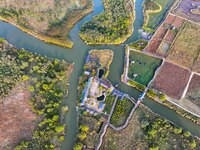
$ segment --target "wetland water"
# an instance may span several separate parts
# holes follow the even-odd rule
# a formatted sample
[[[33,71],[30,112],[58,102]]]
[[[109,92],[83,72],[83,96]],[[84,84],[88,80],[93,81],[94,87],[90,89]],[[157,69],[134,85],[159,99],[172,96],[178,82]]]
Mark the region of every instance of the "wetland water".
[[[18,48],[23,48],[31,52],[37,53],[43,55],[53,58],[63,59],[70,63],[74,63],[74,70],[70,78],[69,93],[64,103],[69,106],[69,110],[65,117],[65,121],[67,126],[66,136],[65,140],[62,145],[62,150],[71,150],[73,146],[74,137],[76,136],[77,122],[76,104],[77,100],[77,96],[78,78],[82,74],[84,62],[86,57],[89,50],[96,49],[109,49],[113,50],[114,54],[113,62],[110,67],[110,73],[108,79],[114,84],[112,85],[118,84],[118,89],[124,92],[137,99],[140,93],[136,90],[132,88],[121,82],[121,76],[123,72],[124,62],[124,58],[125,54],[123,45],[134,41],[138,39],[138,31],[141,27],[143,22],[142,5],[143,0],[136,0],[136,17],[134,25],[134,31],[130,38],[122,45],[111,45],[93,46],[89,46],[84,43],[79,37],[78,33],[82,24],[87,21],[92,19],[92,17],[102,12],[104,8],[102,4],[101,0],[94,0],[94,11],[90,14],[85,17],[77,23],[70,33],[70,39],[75,43],[72,49],[61,48],[61,47],[45,43],[44,42],[29,35],[23,32],[11,24],[0,21],[0,37],[2,37]],[[159,114],[181,127],[200,137],[200,126],[193,123],[189,120],[179,115],[174,111],[166,107],[161,105],[154,101],[147,99],[145,99],[143,103],[153,111]]]

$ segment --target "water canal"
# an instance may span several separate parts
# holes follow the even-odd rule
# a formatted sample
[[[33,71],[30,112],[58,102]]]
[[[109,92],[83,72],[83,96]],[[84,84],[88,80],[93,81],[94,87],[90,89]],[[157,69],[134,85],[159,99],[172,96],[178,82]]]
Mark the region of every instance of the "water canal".
[[[74,70],[70,78],[69,94],[64,102],[69,106],[69,111],[66,115],[65,120],[67,127],[67,131],[65,140],[62,145],[62,150],[71,150],[73,146],[73,140],[76,135],[77,123],[76,104],[77,100],[77,96],[78,78],[82,74],[83,70],[83,65],[87,54],[89,50],[96,49],[109,49],[113,50],[114,54],[114,58],[110,68],[109,80],[114,84],[112,85],[118,84],[118,89],[126,93],[135,98],[139,96],[140,92],[132,88],[121,82],[121,76],[123,71],[124,61],[124,45],[128,43],[132,42],[138,39],[138,31],[141,27],[143,22],[142,5],[143,0],[136,0],[136,19],[134,25],[134,31],[130,38],[122,45],[112,45],[90,46],[86,45],[79,37],[78,33],[82,24],[87,21],[92,19],[92,17],[102,12],[104,8],[101,0],[94,0],[94,11],[90,14],[85,17],[77,23],[75,27],[71,30],[70,35],[70,39],[75,43],[72,49],[61,48],[61,47],[45,43],[44,42],[29,35],[23,32],[11,24],[0,21],[0,37],[2,37],[18,48],[23,48],[31,52],[37,53],[43,55],[53,58],[63,59],[70,63],[74,63]],[[142,102],[153,111],[159,114],[181,127],[200,137],[200,127],[189,120],[179,115],[174,111],[147,98]]]

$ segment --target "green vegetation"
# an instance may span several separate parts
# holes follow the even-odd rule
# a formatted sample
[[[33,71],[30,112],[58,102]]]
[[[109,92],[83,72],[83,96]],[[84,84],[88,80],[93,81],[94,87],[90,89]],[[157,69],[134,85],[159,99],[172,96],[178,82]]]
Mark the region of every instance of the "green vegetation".
[[[22,74],[16,59],[15,52],[11,51],[10,52],[6,51],[0,51],[0,94],[1,92],[0,97],[4,97],[8,95],[10,90],[13,88],[20,79]],[[3,41],[3,39],[0,40]]]
[[[116,127],[120,127],[120,126],[124,125],[127,119],[130,114],[130,113],[134,106],[134,103],[129,100],[130,99],[125,98],[122,100],[118,99],[112,115],[111,118],[110,123]]]
[[[5,39],[1,38],[0,39],[0,43],[6,42],[5,41]]]
[[[172,102],[164,101],[163,104],[173,110],[180,115],[187,118],[188,119],[197,124],[200,125],[200,118],[195,116],[190,113],[185,111],[186,110],[181,109],[177,106],[171,103]]]
[[[144,5],[144,29],[153,30],[155,30],[159,24],[160,24],[169,8],[170,8],[174,1],[174,0],[145,0]]]
[[[164,94],[160,92],[157,92],[152,89],[149,89],[147,92],[147,96],[153,99],[158,99],[163,102],[167,100],[167,96]]]
[[[199,148],[200,140],[191,135],[191,133],[180,128],[176,126],[168,121],[153,113],[148,109],[142,105],[140,105],[140,107],[136,109],[127,127],[119,132],[117,132],[114,130],[110,128],[108,128],[103,140],[102,146],[101,146],[100,150],[109,149],[124,149],[122,150],[131,149],[139,149],[144,150],[142,149],[149,150],[156,149],[160,150],[179,149],[198,150]]]
[[[31,53],[24,50],[17,50],[9,45],[5,43],[5,48],[0,53],[1,59],[3,59],[0,65],[0,81],[4,78],[5,84],[0,82],[0,84],[4,86],[0,86],[1,96],[6,96],[15,85],[19,82],[28,82],[28,88],[32,94],[30,102],[34,110],[40,117],[40,121],[38,128],[34,132],[31,139],[27,141],[21,141],[19,145],[16,148],[16,150],[27,149],[53,149],[60,146],[60,142],[64,139],[64,135],[65,125],[61,121],[63,117],[63,112],[61,110],[63,100],[67,93],[67,84],[69,76],[72,70],[72,66],[64,61],[56,60],[51,60],[46,57]]]
[[[149,89],[147,92],[147,96],[153,99],[157,98],[157,94],[153,89]]]
[[[82,150],[83,146],[83,144],[82,143],[78,143],[74,146],[74,150]]]
[[[84,40],[89,44],[111,44],[109,43],[115,44],[119,44],[126,40],[131,34],[133,29],[132,28],[134,17],[134,7],[133,0],[117,0],[119,1],[113,0],[103,0],[105,11],[102,13],[93,18],[92,21],[85,23],[82,27],[80,33],[80,37]]]
[[[166,101],[167,98],[165,94],[161,93],[159,95],[159,99],[162,101]]]
[[[130,50],[130,56],[129,54],[130,63],[128,71],[128,77],[133,80],[143,85],[147,86],[151,79],[153,78],[155,70],[161,65],[162,60],[161,60],[157,58],[152,57],[139,52],[137,52]]]
[[[139,39],[139,40],[130,44],[129,45],[130,48],[141,51],[147,46],[148,42],[148,41],[141,39]]]
[[[105,118],[101,117],[100,115],[96,115],[95,117],[94,113],[92,116],[89,112],[81,110],[80,109],[78,116],[79,114],[78,123],[78,127],[79,125],[78,132],[76,140],[76,143],[74,147],[74,150],[81,150],[83,146],[86,148],[91,149],[95,149],[97,144],[99,140],[101,130],[104,128],[104,123],[106,122]]]
[[[177,127],[170,123],[168,121],[157,116],[152,121],[152,118],[148,118],[145,123],[141,124],[144,126],[142,126],[144,134],[146,134],[145,139],[146,139],[150,149],[155,149],[156,146],[158,150],[159,149],[171,149],[173,144],[176,144],[174,138],[179,137],[179,139],[176,139],[180,142],[181,141],[184,146],[188,148],[185,149],[189,149],[194,148],[196,147],[196,143],[193,137],[191,136],[189,132],[185,133],[183,131],[181,128]],[[173,137],[173,140],[170,139]],[[191,144],[195,143],[194,145]]]
[[[159,102],[173,110],[180,115],[187,118],[188,119],[197,124],[200,125],[200,118],[193,115],[180,108],[174,104],[170,103],[172,102],[167,101],[167,96],[163,93],[153,90],[154,89],[149,89],[147,92],[147,96],[150,98]]]
[[[137,89],[141,91],[144,91],[146,87],[147,86],[142,85],[137,82],[130,80],[128,81],[128,85],[129,85],[136,88]]]
[[[104,110],[103,110],[105,113],[110,114],[111,109],[115,100],[115,97],[108,95],[107,94],[105,101],[105,105],[106,103]]]

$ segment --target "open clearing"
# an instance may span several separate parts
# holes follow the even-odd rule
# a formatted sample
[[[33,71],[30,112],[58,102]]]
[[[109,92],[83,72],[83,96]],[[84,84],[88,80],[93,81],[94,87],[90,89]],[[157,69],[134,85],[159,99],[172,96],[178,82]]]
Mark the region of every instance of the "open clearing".
[[[159,71],[155,79],[152,84],[152,87],[157,90],[162,92],[173,98],[178,99],[180,99],[189,80],[191,73],[189,70],[182,68],[179,66],[172,64],[168,62],[165,62]]]
[[[189,86],[186,96],[187,99],[193,102],[199,106],[200,108],[200,76],[196,74],[194,74],[190,83]]]
[[[34,129],[37,125],[37,118],[36,114],[32,112],[32,107],[29,103],[30,97],[31,97],[30,93],[27,89],[27,87],[25,83],[21,83],[15,87],[5,99],[0,104],[0,149],[13,149],[19,141],[23,140],[27,140],[31,138],[32,133]]]
[[[142,53],[130,50],[130,54],[129,56],[130,62],[128,72],[128,77],[133,80],[143,85],[147,86],[150,81],[153,77],[156,69],[161,65],[162,61],[163,60],[146,55]]]
[[[195,71],[199,71],[200,70],[200,66],[198,62],[199,59],[198,58],[200,54],[200,42],[196,42],[199,40],[200,34],[200,28],[198,25],[190,24],[192,23],[187,23],[183,29],[178,36],[171,49],[167,58],[169,60],[180,65],[191,69]]]

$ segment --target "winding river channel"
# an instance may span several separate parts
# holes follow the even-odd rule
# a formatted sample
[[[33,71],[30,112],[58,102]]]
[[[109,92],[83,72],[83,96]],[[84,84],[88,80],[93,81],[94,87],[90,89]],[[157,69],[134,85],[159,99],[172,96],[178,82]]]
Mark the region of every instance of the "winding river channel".
[[[121,76],[123,72],[125,51],[124,50],[124,45],[133,42],[139,38],[138,31],[142,26],[143,21],[142,4],[143,0],[136,0],[136,17],[134,25],[134,31],[130,38],[126,42],[121,45],[112,45],[90,46],[86,45],[80,38],[78,34],[81,26],[83,23],[92,19],[92,17],[102,12],[104,8],[101,0],[94,0],[94,11],[90,14],[85,17],[76,24],[70,33],[70,38],[74,43],[73,49],[68,49],[46,43],[27,34],[23,32],[11,24],[0,21],[0,37],[2,37],[18,48],[23,48],[31,52],[37,53],[43,55],[53,58],[63,59],[70,63],[74,63],[74,70],[70,78],[69,94],[64,102],[69,106],[69,110],[66,115],[65,120],[67,127],[67,131],[65,140],[62,145],[62,150],[71,150],[73,146],[73,142],[76,135],[77,123],[77,115],[76,110],[77,94],[78,80],[83,71],[83,67],[86,56],[89,50],[96,49],[109,49],[113,50],[114,54],[114,58],[110,68],[109,80],[114,84],[112,85],[118,84],[118,89],[124,92],[137,99],[140,93],[140,92],[135,89],[128,86],[121,81]],[[189,120],[179,115],[174,111],[150,99],[147,98],[142,102],[153,111],[158,114],[164,117],[172,122],[186,130],[190,131],[191,133],[200,137],[200,127]]]

